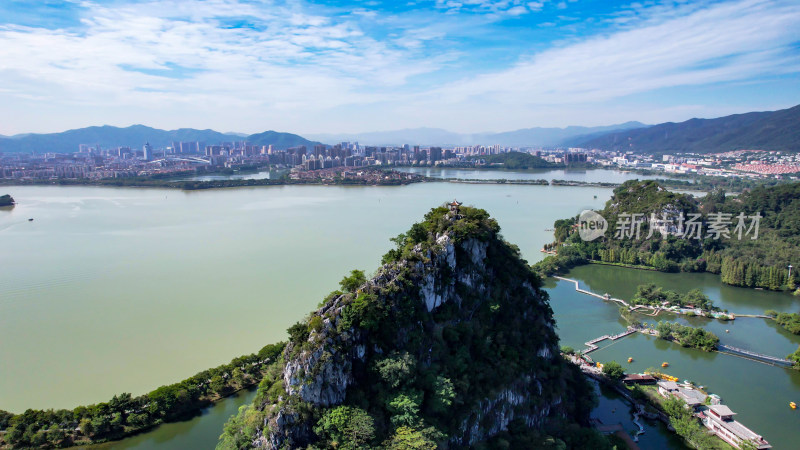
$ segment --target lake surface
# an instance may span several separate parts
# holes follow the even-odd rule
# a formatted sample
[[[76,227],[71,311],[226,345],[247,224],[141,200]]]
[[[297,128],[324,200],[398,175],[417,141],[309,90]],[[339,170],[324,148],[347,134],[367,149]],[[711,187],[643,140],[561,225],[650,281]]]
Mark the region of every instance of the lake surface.
[[[598,406],[591,414],[592,418],[598,420],[604,425],[613,425],[620,424],[632,437],[639,429],[633,421],[632,409],[627,401],[619,394],[601,385],[596,381],[590,380],[598,397],[599,402]],[[640,422],[646,431],[639,438],[638,445],[643,449],[685,449],[682,439],[667,429],[660,421],[641,418]]]
[[[214,448],[219,437],[222,433],[223,426],[230,416],[237,414],[239,406],[248,405],[253,401],[257,391],[253,389],[248,391],[242,391],[202,411],[200,415],[190,420],[180,422],[164,424],[149,432],[134,436],[118,441],[85,447],[91,450],[121,449],[126,450],[174,449],[178,450],[191,449]]]
[[[278,179],[283,175],[288,173],[290,171],[284,169],[278,170],[265,170],[236,172],[228,174],[208,174],[194,175],[186,177],[179,177],[174,180],[177,181],[210,181],[233,180],[254,180],[269,179],[273,178]]]
[[[18,412],[28,408],[61,408],[105,400],[120,392],[143,393],[161,385],[173,382],[285,338],[286,328],[312,310],[352,268],[373,272],[391,244],[388,239],[406,230],[432,207],[454,198],[485,208],[500,221],[507,239],[518,244],[530,262],[542,258],[538,250],[548,241],[554,218],[574,215],[588,207],[601,207],[610,194],[610,189],[538,186],[470,185],[443,183],[425,183],[396,187],[283,186],[184,192],[176,190],[81,187],[7,187],[19,204],[10,211],[0,211],[0,237],[3,241],[0,268],[0,408]]]
[[[495,169],[484,169],[421,167],[400,167],[395,170],[413,173],[435,178],[482,179],[538,180],[543,179],[549,181],[554,179],[559,180],[616,183],[622,183],[629,180],[638,179],[662,179],[670,177],[663,175],[644,175],[623,171],[603,169],[539,169],[522,171]]]
[[[184,192],[175,190],[80,187],[5,187],[19,205],[0,212],[0,362],[0,408],[16,412],[29,408],[66,408],[106,400],[116,393],[129,392],[138,395],[286,338],[286,328],[312,310],[351,268],[373,272],[391,245],[388,238],[405,231],[429,209],[453,198],[488,210],[498,220],[508,241],[517,244],[530,263],[541,259],[540,248],[550,240],[553,220],[574,215],[587,208],[601,208],[612,193],[608,188],[422,183],[399,187],[282,186]],[[791,447],[799,422],[786,403],[800,398],[798,373],[723,355],[711,355],[636,335],[592,354],[597,360],[637,358],[631,368],[638,371],[670,360],[670,373],[704,384],[724,398],[744,422],[780,448]],[[571,275],[593,290],[627,298],[638,285],[649,280],[680,291],[700,287],[722,307],[738,313],[759,313],[768,308],[797,312],[799,302],[790,295],[725,287],[712,275],[663,274],[600,266],[576,268]],[[624,328],[616,307],[575,292],[573,284],[547,282],[563,345],[581,348],[585,340]],[[125,448],[168,448],[213,447],[225,419],[247,400],[245,395],[221,402],[193,420],[165,426],[124,441]],[[740,319],[733,323],[704,322],[727,343],[782,357],[797,348],[798,339],[760,319]],[[643,448],[666,447],[671,437],[654,429]]]
[[[605,362],[613,360],[621,363],[629,372],[641,372],[649,368],[660,368],[662,361],[670,364],[664,371],[683,380],[690,380],[721,396],[725,404],[738,413],[737,420],[762,435],[776,448],[796,448],[800,425],[800,415],[789,408],[788,403],[800,399],[800,372],[768,365],[729,355],[683,348],[676,344],[641,334],[635,334],[610,344],[606,341],[590,356],[596,361]],[[650,282],[683,293],[696,288],[706,293],[718,306],[740,313],[762,313],[767,307],[790,312],[800,312],[800,300],[788,294],[737,288],[721,284],[718,277],[710,274],[671,274],[600,265],[588,265],[574,268],[567,276],[579,281],[582,287],[601,294],[608,293],[618,298],[631,299],[639,284]],[[585,347],[583,343],[593,338],[622,331],[628,325],[619,317],[617,305],[575,291],[573,283],[550,279],[546,283],[555,315],[562,344],[581,349]],[[727,322],[697,318],[680,320],[674,315],[661,315],[658,319],[644,316],[637,317],[642,322],[654,323],[658,320],[669,320],[702,327],[715,333],[722,343],[783,358],[798,348],[800,336],[792,335],[768,320],[755,318],[741,318]],[[635,360],[627,364],[629,357]]]

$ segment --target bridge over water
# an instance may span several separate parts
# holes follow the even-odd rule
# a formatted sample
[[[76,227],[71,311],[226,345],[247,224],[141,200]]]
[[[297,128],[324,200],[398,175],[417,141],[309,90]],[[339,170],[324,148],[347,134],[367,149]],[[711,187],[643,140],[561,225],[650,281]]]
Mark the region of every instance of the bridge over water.
[[[778,366],[786,367],[790,367],[794,364],[793,361],[769,355],[762,354],[755,352],[727,345],[719,344],[718,351],[745,358]],[[630,306],[625,300],[614,298],[607,294],[602,295],[580,288],[579,283],[577,280],[555,276],[553,278],[573,283],[577,292],[588,295],[607,301],[617,302],[630,308]],[[581,352],[585,354],[589,353],[598,349],[597,343],[606,339],[615,340],[628,335],[639,330],[629,327],[626,331],[614,336],[605,335],[594,339],[585,343],[587,347]],[[737,314],[736,317],[746,317],[772,319],[771,317],[763,315],[741,315]],[[655,308],[653,315],[657,314],[661,308]]]
[[[211,164],[210,160],[201,157],[179,156],[167,156],[167,157],[155,160],[148,162],[155,163],[170,161],[174,162],[176,161],[181,162],[185,162],[201,164]]]
[[[721,352],[727,352],[736,355],[748,357],[759,361],[782,366],[792,366],[793,362],[789,360],[768,355],[758,353],[727,345],[719,344],[717,349]]]

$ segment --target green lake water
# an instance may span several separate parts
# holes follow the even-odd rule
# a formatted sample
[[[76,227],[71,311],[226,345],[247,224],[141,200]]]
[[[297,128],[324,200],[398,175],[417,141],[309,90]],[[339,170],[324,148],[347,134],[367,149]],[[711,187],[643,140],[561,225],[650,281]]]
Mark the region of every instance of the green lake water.
[[[500,222],[505,238],[518,245],[530,263],[539,260],[554,220],[603,206],[612,190],[600,188],[425,183],[396,187],[283,186],[190,192],[156,189],[121,189],[86,187],[5,187],[19,203],[14,209],[0,211],[0,386],[0,408],[20,412],[26,408],[66,408],[106,400],[118,392],[141,394],[285,338],[286,328],[312,310],[346,273],[355,268],[373,272],[390,244],[388,238],[404,231],[432,207],[454,198],[488,210]],[[634,357],[649,353],[654,361],[669,360],[675,375],[708,385],[740,413],[741,420],[782,449],[796,437],[797,419],[786,406],[790,398],[800,399],[797,373],[722,355],[705,355],[636,335],[595,353],[596,359],[619,358],[615,349]],[[789,295],[727,288],[710,275],[672,275],[593,266],[578,268],[571,274],[593,290],[625,297],[646,277],[664,277],[664,286],[689,290],[696,283],[722,306],[736,312],[761,312],[768,307],[796,311],[799,304]],[[547,282],[563,343],[578,348],[588,339],[623,328],[615,307],[575,292],[572,284]],[[189,421],[166,425],[114,445],[123,448],[212,448],[224,422],[252,393],[223,401]],[[760,319],[740,319],[731,324],[708,323],[731,330],[722,341],[781,357],[796,348],[798,340]],[[655,424],[642,448],[666,447],[671,437]],[[633,368],[639,371],[656,363],[637,360]],[[731,366],[742,372],[741,377],[731,377]],[[683,359],[705,361],[696,365],[682,363]]]
[[[623,171],[600,169],[553,169],[517,170],[494,170],[459,168],[420,167],[402,167],[397,170],[424,175],[428,177],[439,178],[478,179],[543,180],[560,180],[594,182],[619,183],[633,179],[644,179],[671,178],[665,175],[643,175]]]
[[[250,404],[255,397],[256,389],[246,391],[242,391],[204,410],[197,417],[184,421],[164,424],[150,431],[119,441],[85,447],[90,450],[102,450],[113,449],[117,450],[182,449],[192,449],[213,448],[222,432],[223,425],[229,417],[236,414],[240,406]]]
[[[798,447],[796,442],[800,435],[800,415],[788,406],[789,401],[800,401],[800,372],[764,364],[733,356],[683,348],[676,344],[638,333],[614,342],[602,341],[601,348],[590,354],[595,361],[605,362],[613,360],[621,363],[629,372],[641,372],[651,367],[660,368],[662,361],[670,364],[664,371],[683,380],[690,380],[721,396],[724,402],[736,412],[738,420],[766,438],[777,449]],[[800,311],[800,301],[788,294],[745,289],[722,285],[718,277],[710,274],[670,274],[600,265],[588,265],[573,269],[567,276],[579,281],[581,286],[594,292],[625,299],[631,299],[638,284],[653,282],[660,286],[684,293],[696,288],[703,290],[716,304],[733,312],[761,313],[770,305],[779,310],[795,312]],[[546,282],[562,343],[580,349],[586,347],[583,343],[593,338],[623,331],[627,324],[619,317],[617,305],[575,291],[574,283],[552,280]],[[719,336],[722,343],[774,356],[784,357],[798,348],[800,336],[792,335],[768,320],[756,318],[741,318],[727,322],[697,318],[681,320],[674,315],[662,315],[657,319],[639,315],[639,321],[653,323],[657,320],[670,320],[705,328]],[[632,363],[626,363],[629,357],[635,358]]]
[[[577,214],[586,207],[600,207],[610,194],[608,189],[539,186],[467,185],[444,183],[426,183],[396,187],[283,186],[184,192],[176,190],[81,187],[7,187],[19,204],[9,211],[0,211],[0,237],[3,242],[0,270],[0,408],[18,412],[28,408],[58,408],[103,401],[120,392],[143,393],[286,338],[286,328],[312,310],[351,269],[376,270],[382,254],[390,248],[389,238],[405,231],[432,207],[454,198],[485,208],[502,223],[504,235],[533,262],[541,257],[539,250],[549,239],[553,218]]]

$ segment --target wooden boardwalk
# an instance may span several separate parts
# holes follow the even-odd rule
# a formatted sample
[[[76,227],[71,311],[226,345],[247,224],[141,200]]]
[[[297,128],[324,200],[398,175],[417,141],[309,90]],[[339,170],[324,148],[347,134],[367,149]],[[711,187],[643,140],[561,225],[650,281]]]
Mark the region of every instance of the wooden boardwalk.
[[[741,357],[751,359],[757,361],[784,367],[794,365],[793,361],[773,356],[758,353],[727,345],[719,344],[718,351]],[[629,326],[625,332],[612,336],[606,335],[593,339],[585,343],[586,347],[581,353],[587,354],[598,349],[597,343],[608,339],[613,341],[629,335],[639,330]],[[621,299],[610,297],[609,294],[602,295],[580,288],[579,283],[577,280],[554,276],[554,278],[564,281],[574,283],[576,291],[583,294],[588,295],[607,301],[611,301],[619,303],[629,308],[632,308],[627,302]],[[772,319],[772,317],[764,315],[743,315],[736,314],[735,317],[746,317]],[[663,309],[656,307],[650,316],[655,316]],[[631,311],[641,308],[647,308],[637,304]]]
[[[565,278],[557,276],[552,277],[564,281],[570,282],[575,284],[575,290],[580,293],[592,296],[603,300],[617,302],[627,307],[631,307],[627,302],[621,299],[611,297],[609,294],[602,295],[583,289],[581,289],[577,280]]]
[[[628,327],[627,331],[614,335],[604,335],[584,343],[587,347],[580,352],[584,355],[596,350],[600,347],[595,344],[602,341],[607,340],[615,341],[636,332],[638,330],[632,327]]]

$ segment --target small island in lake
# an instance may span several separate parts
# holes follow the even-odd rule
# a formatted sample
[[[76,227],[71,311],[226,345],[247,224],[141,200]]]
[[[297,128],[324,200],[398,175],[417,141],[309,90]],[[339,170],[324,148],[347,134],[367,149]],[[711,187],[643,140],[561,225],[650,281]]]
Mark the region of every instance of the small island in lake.
[[[0,207],[14,206],[15,205],[15,201],[14,200],[10,195],[7,194],[5,195],[0,196]]]

